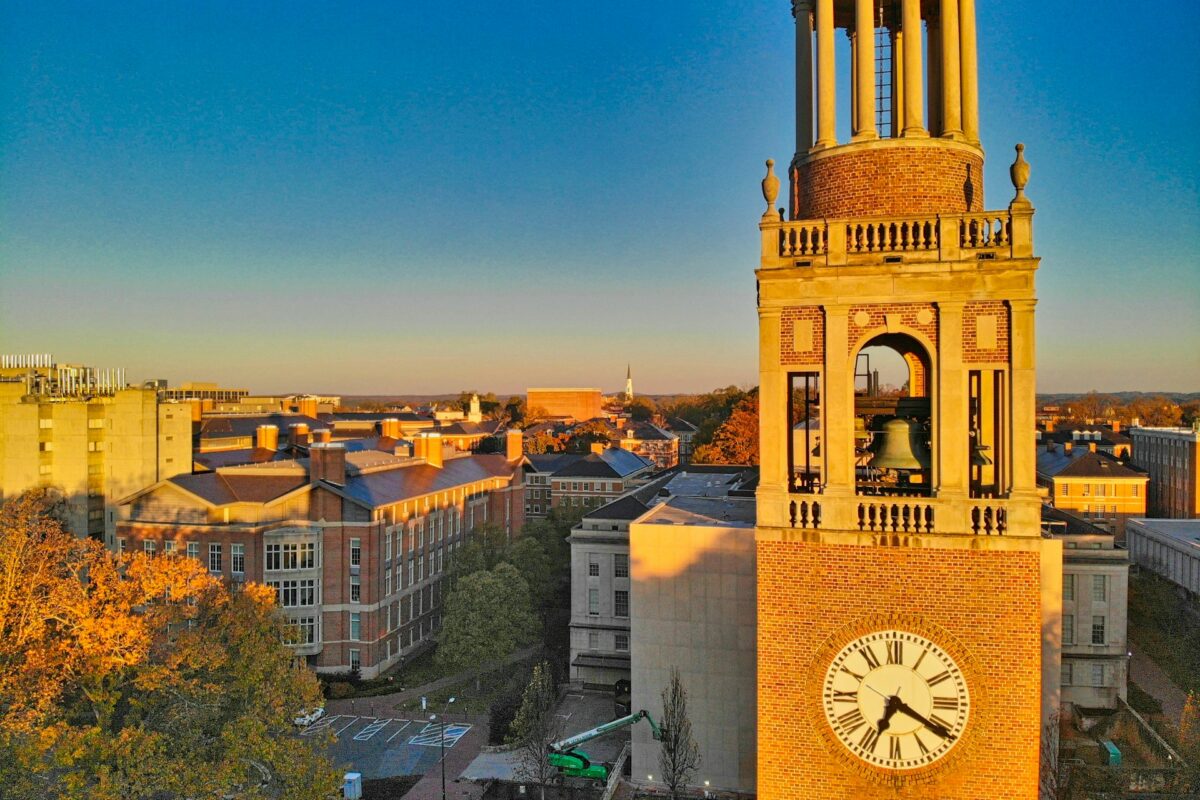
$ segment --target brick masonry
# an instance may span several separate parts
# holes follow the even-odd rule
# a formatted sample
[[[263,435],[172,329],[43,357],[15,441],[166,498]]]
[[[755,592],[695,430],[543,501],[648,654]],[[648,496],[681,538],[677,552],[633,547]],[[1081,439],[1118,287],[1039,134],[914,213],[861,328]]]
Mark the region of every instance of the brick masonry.
[[[781,364],[788,365],[820,366],[824,363],[825,351],[824,313],[822,307],[784,307],[781,316]]]
[[[968,302],[964,308],[962,331],[962,359],[964,363],[990,363],[994,362],[1007,363],[1009,359],[1010,339],[1009,309],[1004,301]],[[980,336],[979,321],[981,317],[990,317],[993,321],[988,325],[994,325],[994,342],[989,342],[990,336]],[[995,347],[987,348],[989,343],[994,343]]]
[[[982,155],[950,147],[893,147],[855,150],[802,163],[794,167],[792,209],[794,218],[804,219],[963,213],[983,210]]]
[[[925,336],[936,350],[938,342],[937,308],[931,303],[908,303],[906,304],[876,304],[853,306],[849,313],[850,334],[848,338],[848,354],[854,351],[863,334],[870,330],[887,326],[889,315],[899,325],[916,331]]]
[[[1039,554],[1032,552],[864,547],[859,545],[764,541],[758,544],[758,653],[759,749],[758,795],[765,800],[826,799],[1000,800],[1037,796],[1039,763],[1041,623]],[[905,772],[876,769],[858,760],[836,740],[822,712],[820,683],[833,656],[845,643],[865,632],[890,627],[913,630],[935,641],[952,655],[966,676],[973,709],[962,740],[949,755],[929,767]]]

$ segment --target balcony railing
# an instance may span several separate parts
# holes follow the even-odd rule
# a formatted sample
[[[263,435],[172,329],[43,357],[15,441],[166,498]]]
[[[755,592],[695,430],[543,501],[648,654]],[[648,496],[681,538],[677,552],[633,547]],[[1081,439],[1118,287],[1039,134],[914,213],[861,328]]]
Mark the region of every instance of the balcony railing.
[[[1032,257],[1032,210],[1017,209],[959,214],[847,219],[798,220],[766,219],[760,225],[763,235],[762,268],[840,266],[885,263],[930,262]]]
[[[859,496],[851,498],[836,498],[825,496],[793,496],[788,501],[786,524],[793,528],[812,530],[841,530],[880,534],[963,534],[983,536],[1002,536],[1009,532],[1009,501],[1002,499],[971,500],[948,503],[935,497]]]

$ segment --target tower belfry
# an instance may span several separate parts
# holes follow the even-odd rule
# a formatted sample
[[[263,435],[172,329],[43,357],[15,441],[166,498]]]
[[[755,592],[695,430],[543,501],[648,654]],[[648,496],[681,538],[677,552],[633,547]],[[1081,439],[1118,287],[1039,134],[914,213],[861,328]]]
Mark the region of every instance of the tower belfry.
[[[775,208],[781,182],[768,160],[758,279],[760,334],[760,483],[757,491],[759,798],[1036,797],[1043,717],[1057,704],[1061,553],[1056,542],[1042,539],[1035,471],[1035,396],[1033,207],[1023,193],[1029,172],[1020,144],[1010,171],[1015,193],[1004,208],[985,210],[974,0],[792,0],[796,29],[796,152],[787,171],[786,208]],[[898,396],[879,392],[878,377],[855,381],[859,356],[878,347],[893,350],[908,368],[906,387]],[[850,120],[836,119],[838,91],[850,93]],[[837,74],[835,51],[849,47],[849,75]]]

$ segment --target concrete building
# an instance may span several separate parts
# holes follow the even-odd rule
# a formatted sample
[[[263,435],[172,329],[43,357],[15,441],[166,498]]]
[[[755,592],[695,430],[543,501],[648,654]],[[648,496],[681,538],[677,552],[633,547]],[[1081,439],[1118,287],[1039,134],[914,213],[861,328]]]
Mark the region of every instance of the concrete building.
[[[435,433],[414,439],[415,457],[406,458],[373,450],[348,451],[342,442],[312,442],[307,458],[237,467],[166,479],[123,500],[117,535],[120,547],[158,555],[177,554],[201,559],[213,573],[235,584],[250,580],[274,586],[285,614],[303,633],[295,652],[321,673],[356,669],[371,678],[429,642],[441,622],[442,583],[454,551],[484,522],[499,525],[511,537],[524,522],[520,434],[511,438],[509,452],[491,455],[465,455],[443,446]]]
[[[116,502],[129,494],[165,478],[192,471],[191,418],[187,404],[159,402],[153,390],[126,388],[116,380],[102,381],[99,372],[89,368],[56,364],[49,355],[39,366],[0,368],[0,500],[40,486],[60,490],[67,502],[67,526],[79,536],[93,536],[112,545]],[[33,357],[8,356],[5,363]]]
[[[226,388],[210,382],[183,382],[177,387],[158,387],[159,399],[166,401],[177,401],[208,400],[214,403],[237,403],[250,394],[249,389],[239,388]]]
[[[697,776],[713,788],[755,792],[763,800],[833,797],[878,800],[897,796],[1029,800],[1039,797],[1040,732],[1060,703],[1062,540],[1043,536],[1035,460],[1035,254],[1023,146],[1009,170],[1015,194],[995,211],[984,205],[974,1],[793,2],[796,37],[796,147],[779,211],[780,180],[768,160],[756,280],[759,328],[760,478],[753,507],[732,498],[675,499],[631,525],[633,703],[653,706],[673,665],[699,700],[691,709],[712,774]],[[855,394],[855,364],[869,347],[890,347],[908,366],[907,394],[892,398]],[[642,731],[633,731],[634,779],[655,785],[657,745]],[[817,473],[809,472],[814,441],[793,447],[795,426],[815,413],[821,456]],[[850,67],[850,119],[838,124],[838,70]],[[851,59],[834,59],[838,27],[850,34]]]
[[[1133,469],[1107,453],[1097,450],[1095,441],[1068,440],[1060,445],[1053,443],[1038,447],[1037,470],[1039,484],[1048,488],[1052,504],[1057,508],[1069,511],[1111,531],[1122,541],[1127,518],[1145,516],[1148,478],[1146,473]]]
[[[1194,597],[1200,596],[1200,520],[1150,519],[1130,520],[1126,530],[1129,553],[1133,562],[1171,581]]]
[[[584,515],[569,537],[571,552],[570,679],[580,684],[609,688],[619,679],[630,679],[630,649],[631,588],[629,526],[655,507],[674,497],[753,497],[753,489],[746,487],[756,474],[750,469],[734,467],[697,467],[671,471]]]
[[[1129,431],[1134,443],[1133,464],[1149,473],[1149,499],[1147,514],[1152,517],[1183,519],[1200,518],[1200,422],[1190,428],[1172,428],[1134,427]]]
[[[1043,533],[1063,543],[1061,692],[1063,705],[1070,704],[1083,709],[1118,709],[1119,701],[1127,698],[1128,667],[1127,632],[1128,580],[1130,553],[1117,545],[1113,534],[1061,509],[1043,506]]]
[[[526,409],[543,409],[548,417],[567,418],[582,422],[603,416],[602,401],[602,390],[597,388],[531,388],[527,390]]]

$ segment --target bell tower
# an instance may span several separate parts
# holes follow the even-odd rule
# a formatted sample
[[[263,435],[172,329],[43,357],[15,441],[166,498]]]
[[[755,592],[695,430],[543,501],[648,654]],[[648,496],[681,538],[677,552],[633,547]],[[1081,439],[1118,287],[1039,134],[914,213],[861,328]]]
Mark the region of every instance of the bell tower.
[[[804,798],[1037,798],[1042,724],[1058,702],[1061,552],[1059,543],[1042,538],[1035,472],[1035,258],[1032,237],[1033,208],[1023,191],[1030,172],[1020,144],[1010,171],[1015,193],[1005,207],[988,211],[984,202],[974,0],[792,0],[796,31],[796,152],[787,171],[786,208],[775,208],[781,182],[768,160],[757,279],[760,328],[760,483],[757,495],[759,797],[769,800]],[[907,373],[899,391],[887,391],[866,356],[890,349]],[[837,75],[835,50],[849,47],[849,75]],[[838,90],[849,92],[849,119],[836,119]]]

